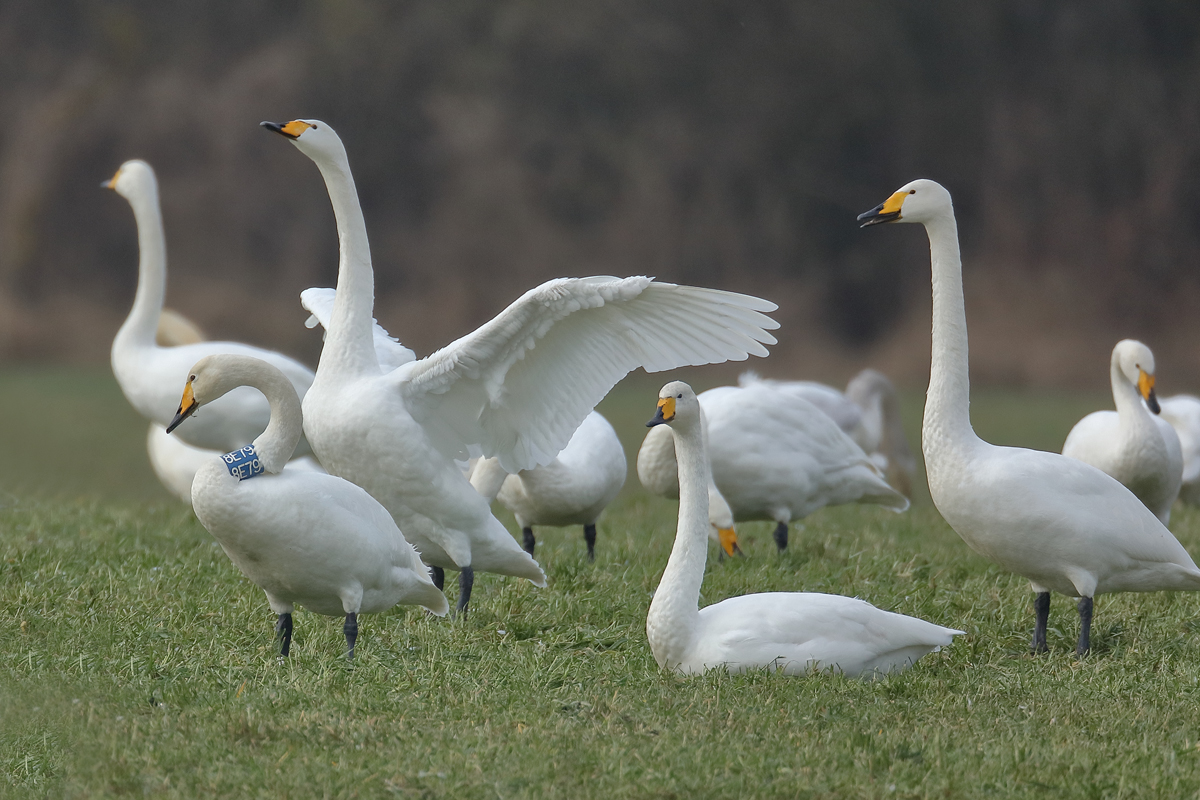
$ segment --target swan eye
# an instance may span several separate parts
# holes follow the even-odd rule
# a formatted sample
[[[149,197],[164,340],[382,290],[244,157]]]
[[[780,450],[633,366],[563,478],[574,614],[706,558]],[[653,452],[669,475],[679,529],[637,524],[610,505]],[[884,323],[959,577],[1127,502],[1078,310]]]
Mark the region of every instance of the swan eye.
[[[318,125],[316,124],[312,124],[311,127],[314,130],[318,128]]]
[[[682,399],[683,397],[682,393],[681,393],[677,395],[677,399]]]
[[[917,190],[913,189],[909,191],[909,194],[912,195],[916,193],[916,191]]]
[[[195,380],[196,379],[196,375],[190,375],[188,379],[189,382],[191,382]]]

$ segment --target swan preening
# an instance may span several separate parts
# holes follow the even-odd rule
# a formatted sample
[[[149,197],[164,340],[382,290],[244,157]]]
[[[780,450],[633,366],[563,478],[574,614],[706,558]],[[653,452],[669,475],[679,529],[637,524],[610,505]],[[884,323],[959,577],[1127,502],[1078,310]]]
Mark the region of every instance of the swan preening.
[[[1093,465],[1127,486],[1165,525],[1169,523],[1171,508],[1180,491],[1183,473],[1183,455],[1179,437],[1170,423],[1159,416],[1160,407],[1155,394],[1155,366],[1153,354],[1147,346],[1139,341],[1127,339],[1118,342],[1111,353],[1110,376],[1116,411],[1097,411],[1086,416],[1071,429],[1061,453]]]
[[[740,294],[660,283],[645,277],[557,279],[531,290],[487,324],[426,358],[407,360],[386,373],[380,368],[373,325],[374,279],[366,228],[344,146],[330,126],[314,119],[262,125],[286,138],[317,165],[326,183],[340,236],[338,287],[315,380],[303,401],[305,433],[324,468],[365,488],[390,511],[404,533],[431,567],[461,571],[459,609],[466,609],[475,569],[524,578],[543,586],[543,571],[491,513],[488,501],[473,489],[454,461],[476,454],[494,458],[511,474],[551,462],[599,400],[628,372],[639,367],[652,371],[765,355],[776,323],[764,314],[776,305]]]
[[[471,484],[486,498],[494,497],[513,514],[522,530],[524,548],[532,557],[535,549],[534,525],[559,527],[582,524],[588,560],[595,561],[596,522],[600,514],[617,495],[624,484],[627,466],[623,447],[613,427],[602,415],[593,411],[584,420],[563,449],[550,463],[511,475],[500,466],[498,459],[479,459],[471,475]]]
[[[1055,453],[990,445],[975,435],[970,422],[967,331],[957,228],[950,193],[932,180],[916,180],[904,186],[882,204],[858,217],[864,226],[893,221],[924,224],[930,242],[933,298],[932,364],[923,425],[922,443],[931,497],[945,519],[970,547],[1004,568],[1027,578],[1037,596],[1033,650],[1044,651],[1051,591],[1079,598],[1080,630],[1077,653],[1089,650],[1094,595],[1112,591],[1200,590],[1200,573],[1191,557],[1151,510],[1121,483],[1089,464]]]
[[[774,537],[778,550],[787,548],[789,522],[806,517],[823,506],[850,503],[875,503],[899,512],[908,508],[908,499],[889,485],[867,454],[827,415],[811,403],[795,383],[768,381],[746,374],[738,386],[717,387],[698,396],[705,413],[713,490],[721,496],[736,521],[767,520],[776,522]],[[665,428],[654,428],[647,434],[638,455],[638,474],[644,486],[662,496],[675,496],[678,491],[674,468],[674,439]],[[715,512],[722,506],[709,506]]]
[[[170,347],[159,346],[156,341],[165,294],[166,272],[166,248],[156,179],[152,168],[142,160],[125,161],[113,178],[103,184],[125,198],[132,207],[137,225],[139,246],[139,277],[133,308],[112,342],[111,360],[113,372],[127,399],[142,416],[164,427],[171,422],[177,405],[177,389],[187,377],[189,368],[204,356],[219,353],[235,353],[260,358],[281,370],[301,395],[313,380],[313,372],[302,364],[279,353],[234,342],[202,341]],[[225,452],[244,446],[266,428],[270,407],[260,394],[245,386],[227,394],[180,428],[177,436],[192,447]],[[298,453],[309,452],[306,442],[298,444]]]
[[[950,642],[961,632],[912,617],[881,610],[864,601],[830,594],[775,592],[737,596],[699,610],[698,605],[707,554],[709,465],[701,404],[687,383],[671,382],[660,391],[657,414],[648,426],[667,425],[675,443],[680,501],[677,530],[671,555],[647,615],[647,638],[656,661],[664,669],[690,674],[721,667],[732,672],[761,668],[792,674],[826,670],[866,679],[901,671],[926,654]]]
[[[294,605],[300,605],[318,614],[343,617],[348,656],[353,657],[357,633],[357,613],[383,612],[397,604],[418,604],[441,616],[448,610],[446,599],[433,582],[414,548],[407,542],[386,510],[360,487],[340,478],[319,472],[284,469],[302,434],[301,403],[290,380],[272,364],[244,355],[220,354],[203,358],[191,368],[178,411],[168,430],[174,430],[200,407],[239,387],[252,387],[266,397],[272,413],[267,428],[249,446],[209,460],[196,473],[191,492],[194,512],[237,567],[266,593],[271,609],[277,614],[282,656],[289,655]]]

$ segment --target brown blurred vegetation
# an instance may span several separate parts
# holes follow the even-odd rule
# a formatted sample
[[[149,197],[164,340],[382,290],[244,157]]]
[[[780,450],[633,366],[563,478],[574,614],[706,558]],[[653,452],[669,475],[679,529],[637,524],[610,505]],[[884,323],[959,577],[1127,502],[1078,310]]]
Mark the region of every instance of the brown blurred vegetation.
[[[102,360],[133,295],[137,244],[128,205],[97,187],[128,157],[146,158],[160,176],[171,268],[167,300],[216,336],[274,346],[312,360],[320,343],[303,326],[298,291],[336,280],[336,232],[319,173],[295,148],[256,127],[262,119],[320,118],[337,128],[348,148],[372,238],[380,321],[422,354],[490,317],[528,287],[557,275],[634,274],[758,293],[780,302],[781,344],[763,372],[841,380],[868,362],[919,385],[928,359],[928,257],[923,235],[913,228],[858,231],[854,218],[912,177],[935,177],[953,192],[962,228],[975,377],[994,382],[1104,386],[1108,351],[1121,336],[1138,336],[1157,350],[1162,392],[1200,389],[1200,284],[1193,266],[1200,255],[1200,7],[1194,0],[996,0],[773,2],[465,0],[412,2],[216,0],[5,0],[0,15],[0,359]]]

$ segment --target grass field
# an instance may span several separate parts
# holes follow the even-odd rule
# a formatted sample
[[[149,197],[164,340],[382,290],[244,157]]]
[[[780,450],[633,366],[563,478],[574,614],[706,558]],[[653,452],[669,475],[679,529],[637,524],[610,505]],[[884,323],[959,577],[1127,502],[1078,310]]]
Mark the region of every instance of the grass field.
[[[646,496],[632,483],[600,524],[596,564],[587,564],[579,530],[539,531],[539,557],[549,576],[549,588],[480,575],[468,619],[450,622],[407,608],[361,618],[356,662],[345,663],[340,621],[297,612],[293,658],[278,664],[271,633],[273,617],[261,593],[239,574],[189,512],[154,484],[142,447],[145,429],[103,371],[34,369],[0,371],[0,716],[0,796],[622,798],[1186,797],[1200,793],[1200,597],[1184,594],[1102,596],[1097,602],[1092,656],[1073,658],[1077,621],[1071,601],[1054,598],[1048,657],[1026,653],[1032,614],[1029,587],[969,552],[923,496],[902,516],[863,506],[826,509],[807,519],[786,556],[776,556],[766,523],[741,526],[746,558],[708,565],[704,602],[750,591],[806,589],[837,592],[968,631],[953,644],[897,677],[869,685],[829,676],[725,675],[685,679],[658,671],[644,638],[645,613],[673,540],[675,504]],[[1073,420],[1106,400],[1072,395],[977,392],[973,410],[978,431],[993,441],[1057,448]],[[634,447],[652,411],[659,379],[642,377],[618,389],[602,407]],[[1200,552],[1200,512],[1178,508],[1171,527],[1193,553]],[[906,409],[915,434],[921,397],[913,394]]]

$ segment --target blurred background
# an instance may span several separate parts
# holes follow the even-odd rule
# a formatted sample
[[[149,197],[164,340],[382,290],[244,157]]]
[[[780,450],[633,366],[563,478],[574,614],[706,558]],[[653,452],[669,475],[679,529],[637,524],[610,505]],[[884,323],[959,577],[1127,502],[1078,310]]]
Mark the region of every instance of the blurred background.
[[[136,287],[136,231],[128,204],[98,187],[126,158],[143,157],[159,172],[169,251],[168,301],[214,337],[249,341],[315,362],[320,336],[304,329],[299,290],[336,281],[336,229],[315,165],[257,122],[307,117],[330,122],[346,142],[372,239],[380,321],[421,355],[465,333],[545,278],[593,274],[633,274],[755,293],[779,302],[780,346],[756,367],[767,375],[821,379],[839,385],[865,365],[877,366],[908,388],[922,388],[928,365],[929,273],[926,237],[914,228],[859,230],[854,219],[913,177],[934,177],[954,194],[963,240],[974,380],[979,384],[1105,390],[1109,350],[1123,336],[1143,338],[1157,353],[1160,393],[1200,390],[1200,5],[1190,0],[771,1],[619,0],[567,4],[534,0],[427,0],[399,3],[358,0],[5,0],[0,15],[0,361],[102,364]]]

